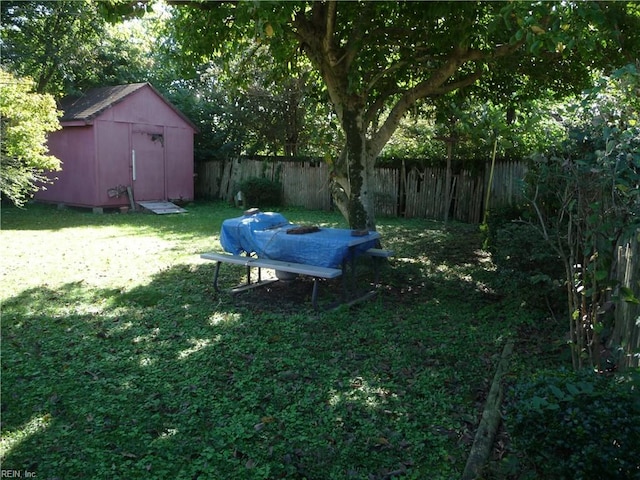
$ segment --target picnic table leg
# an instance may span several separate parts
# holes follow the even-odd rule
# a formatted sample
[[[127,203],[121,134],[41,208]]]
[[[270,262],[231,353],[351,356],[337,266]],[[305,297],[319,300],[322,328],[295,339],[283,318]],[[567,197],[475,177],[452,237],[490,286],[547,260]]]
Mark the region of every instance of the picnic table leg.
[[[380,263],[381,259],[377,257],[373,257],[372,260],[373,260],[374,272],[374,281],[375,285],[379,285],[379,280],[380,272],[379,274],[380,268]]]
[[[221,263],[219,260],[216,264],[214,275],[214,290],[217,292],[221,291],[220,290],[218,285],[218,281],[219,273]]]
[[[351,282],[352,292],[355,294],[353,295],[357,294],[357,286],[356,265],[356,257],[355,252],[352,252],[350,259],[351,269],[350,267],[351,273]]]
[[[246,284],[247,286],[251,285],[251,277],[250,279],[251,271],[251,266],[247,265],[246,269],[247,279]],[[258,283],[260,283],[261,278],[261,270],[258,266]],[[248,252],[246,255],[248,259],[250,258],[250,254]]]
[[[357,294],[357,281],[356,277],[355,256],[351,254],[349,260],[343,259],[342,263],[342,267],[343,275],[342,274],[343,292],[342,296],[343,298],[343,302],[347,302],[350,297],[355,297]]]
[[[312,300],[312,305],[315,311],[319,308],[317,306],[318,288],[318,279],[317,277],[313,277],[313,281]]]
[[[347,262],[343,258],[342,265],[342,299],[343,303],[347,301],[348,293],[347,267]]]

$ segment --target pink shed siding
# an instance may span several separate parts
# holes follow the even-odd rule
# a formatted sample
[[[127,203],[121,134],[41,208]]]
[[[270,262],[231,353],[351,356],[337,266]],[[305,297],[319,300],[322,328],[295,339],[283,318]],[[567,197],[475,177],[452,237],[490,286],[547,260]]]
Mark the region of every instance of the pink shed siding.
[[[142,88],[129,95],[125,100],[112,106],[100,115],[100,120],[107,121],[146,124],[150,124],[185,127],[186,123],[181,117],[150,88]]]
[[[83,206],[95,206],[95,194],[97,190],[96,173],[94,131],[92,127],[86,126],[52,132],[48,139],[49,152],[62,160],[62,171],[50,173],[49,178],[57,178],[52,185],[46,185],[46,190],[38,192],[36,197],[40,200]]]
[[[81,121],[75,119],[62,123],[63,129],[49,136],[49,145],[51,152],[63,161],[63,170],[55,174],[59,179],[45,191],[35,195],[40,200],[81,206],[114,207],[129,205],[128,195],[113,196],[113,191],[119,187],[131,187],[136,201],[153,200],[190,200],[194,198],[193,139],[195,128],[150,86],[150,85],[131,86],[137,89],[104,108],[96,115]]]
[[[165,127],[165,138],[166,144],[173,147],[168,154],[171,157],[167,159],[166,179],[168,179],[167,186],[167,197],[173,199],[189,199],[194,197],[194,172],[184,167],[185,160],[193,158],[193,140],[189,141],[190,137],[184,128],[176,127]]]

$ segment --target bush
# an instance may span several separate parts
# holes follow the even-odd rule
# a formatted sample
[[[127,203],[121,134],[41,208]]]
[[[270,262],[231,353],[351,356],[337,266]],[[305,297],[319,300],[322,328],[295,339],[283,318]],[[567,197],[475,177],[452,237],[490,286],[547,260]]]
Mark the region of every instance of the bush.
[[[568,372],[562,371],[538,375],[530,381],[517,385],[510,393],[511,399],[507,408],[506,425],[516,450],[525,456],[525,467],[535,470],[535,478],[574,479],[640,479],[640,457],[637,450],[640,445],[640,405],[639,382],[595,374],[591,371]]]
[[[490,210],[488,217],[487,215],[486,223],[482,226],[486,237],[485,241],[486,245],[492,245],[495,241],[497,232],[505,225],[522,218],[526,213],[526,209],[517,205],[509,205]]]
[[[486,227],[486,245],[490,252],[497,269],[497,286],[503,294],[522,297],[532,304],[548,304],[553,307],[559,307],[565,299],[565,292],[560,286],[564,277],[564,268],[561,260],[545,241],[540,233],[531,225],[517,220],[522,217],[521,211],[514,207],[490,214]]]
[[[243,194],[246,207],[276,207],[282,205],[282,188],[281,183],[261,177],[253,177],[242,182],[238,188]]]
[[[61,128],[58,121],[58,113],[54,97],[47,94],[39,94],[34,91],[35,85],[31,79],[16,77],[0,68],[0,137],[2,141],[0,152],[0,192],[2,200],[7,199],[17,206],[22,206],[39,190],[43,188],[42,184],[52,183],[45,172],[60,170],[61,160],[48,153],[47,138],[48,134]]]

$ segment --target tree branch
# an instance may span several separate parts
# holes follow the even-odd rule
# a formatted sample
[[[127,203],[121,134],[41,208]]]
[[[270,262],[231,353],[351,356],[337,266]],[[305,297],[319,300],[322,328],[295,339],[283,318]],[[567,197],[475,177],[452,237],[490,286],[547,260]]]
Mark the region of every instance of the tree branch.
[[[478,478],[491,453],[495,437],[502,418],[500,413],[500,409],[504,393],[504,389],[501,382],[508,371],[508,363],[512,354],[514,346],[513,340],[510,340],[504,347],[492,382],[480,423],[477,428],[473,444],[462,476],[462,480],[472,480]]]
[[[461,79],[452,82],[448,82],[463,64],[471,62],[479,62],[507,56],[515,52],[524,44],[524,40],[513,44],[498,45],[491,51],[485,51],[460,47],[456,47],[445,63],[428,78],[405,92],[395,105],[379,130],[372,138],[369,146],[371,152],[376,154],[380,152],[398,126],[405,113],[420,99],[436,95],[441,95],[470,85],[477,81],[484,74],[479,67],[472,73]],[[384,104],[384,99],[377,99],[370,107],[366,113],[365,118],[372,120]],[[385,98],[391,97],[391,90]]]
[[[327,52],[333,50],[332,40],[335,31],[335,27],[337,4],[335,0],[330,0],[326,6],[326,13],[325,30],[323,40],[323,46]]]
[[[461,63],[455,56],[452,56],[426,80],[418,84],[414,87],[406,91],[392,109],[382,126],[374,136],[370,144],[370,151],[376,154],[380,152],[391,136],[396,129],[405,113],[413,106],[418,99],[423,98],[436,93],[445,82],[455,74]],[[376,113],[369,111],[366,117],[374,118]],[[473,77],[473,82],[477,79]],[[461,84],[461,81],[455,84]]]
[[[472,84],[482,77],[483,72],[481,70],[477,70],[464,78],[455,82],[451,82],[446,84],[439,88],[431,89],[430,93],[418,98],[423,98],[427,96],[440,95],[445,94],[458,89],[463,88]]]

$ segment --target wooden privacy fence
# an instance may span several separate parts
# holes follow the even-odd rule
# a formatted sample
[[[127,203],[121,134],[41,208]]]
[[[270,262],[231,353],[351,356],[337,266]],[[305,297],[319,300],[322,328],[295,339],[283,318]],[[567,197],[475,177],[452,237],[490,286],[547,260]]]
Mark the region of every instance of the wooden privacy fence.
[[[442,168],[376,168],[373,183],[376,214],[383,216],[396,216],[442,219],[449,218],[468,223],[479,223],[482,219],[483,208],[489,183],[489,164],[484,172],[477,174],[464,170],[451,176],[449,194],[447,199],[447,179],[446,170]],[[328,165],[321,161],[301,161],[234,159],[225,161],[213,161],[197,164],[196,193],[197,197],[232,200],[241,182],[253,177],[262,177],[279,181],[282,186],[285,205],[324,210],[331,208]],[[514,204],[519,198],[520,184],[526,172],[526,167],[523,162],[499,162],[494,169],[489,204],[492,209]]]
[[[331,208],[331,198],[329,186],[328,172],[327,165],[323,162],[314,163],[308,162],[301,163],[283,162],[280,174],[280,181],[283,187],[284,201],[286,205],[302,206],[308,208],[327,210]]]
[[[620,363],[622,368],[636,367],[640,366],[640,305],[624,301],[618,301],[614,313],[615,319],[614,328],[610,343],[612,347],[618,348],[621,355]],[[640,229],[634,239],[627,243],[618,247],[617,254],[617,261],[616,278],[620,285],[629,289],[634,293],[635,298],[640,298]]]

